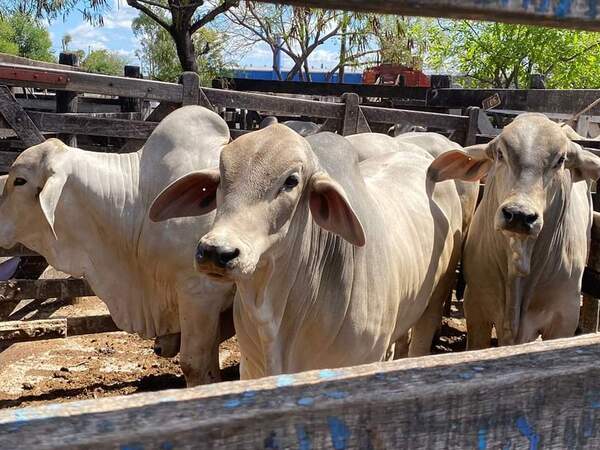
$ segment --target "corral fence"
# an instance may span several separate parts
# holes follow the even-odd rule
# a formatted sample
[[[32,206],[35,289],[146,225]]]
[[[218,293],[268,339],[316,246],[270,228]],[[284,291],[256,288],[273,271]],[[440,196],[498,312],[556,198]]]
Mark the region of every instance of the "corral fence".
[[[600,432],[595,425],[600,410],[599,335],[508,347],[281,376],[246,382],[222,383],[198,388],[0,412],[0,445],[7,448],[229,448],[371,449],[396,448],[599,448]],[[330,128],[346,134],[368,131],[371,124],[409,123],[448,130],[456,141],[466,145],[477,142],[478,110],[472,107],[466,116],[361,105],[357,94],[345,94],[342,102],[324,102],[199,87],[197,76],[185,73],[180,84],[90,74],[64,68],[31,66],[12,63],[0,63],[0,84],[51,90],[68,94],[65,109],[56,113],[25,109],[5,86],[0,89],[0,110],[5,126],[17,134],[0,151],[0,166],[7,170],[20,149],[39,143],[49,135],[114,137],[141,142],[152,132],[160,118],[178,105],[199,104],[221,110],[227,108],[324,119]],[[271,0],[275,3],[404,14],[496,20],[600,30],[598,0],[525,2],[518,0],[381,0],[366,2],[350,0]],[[157,101],[161,104],[144,120],[92,116],[74,111],[76,93]],[[584,279],[584,292],[600,298],[599,221],[595,221],[589,266]],[[1,285],[8,293],[0,302],[14,301],[18,295],[41,295],[48,282],[18,280]],[[597,301],[582,313],[597,327]],[[28,249],[20,248],[4,251],[3,255],[32,255]],[[56,325],[68,335],[69,322]],[[28,282],[32,287],[29,294],[22,294]],[[233,130],[234,137],[245,131]]]

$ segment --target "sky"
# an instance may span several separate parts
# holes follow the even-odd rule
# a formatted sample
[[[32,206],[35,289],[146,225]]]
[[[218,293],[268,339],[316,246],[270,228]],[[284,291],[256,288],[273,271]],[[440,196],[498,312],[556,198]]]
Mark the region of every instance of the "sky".
[[[58,54],[61,50],[61,39],[67,33],[72,36],[71,50],[82,49],[86,51],[97,49],[107,49],[117,52],[127,58],[129,64],[139,64],[139,60],[134,53],[139,45],[131,29],[131,23],[139,12],[126,4],[125,0],[112,0],[112,8],[104,14],[104,27],[95,27],[84,21],[81,13],[76,8],[64,18],[60,17],[51,22],[49,26],[55,53]],[[270,68],[272,64],[272,55],[269,46],[258,44],[251,51],[245,52],[244,56],[234,61],[239,68]],[[338,52],[335,43],[331,42],[323,45],[314,52],[310,59],[310,64],[313,69],[327,69],[335,66]],[[281,61],[284,68],[292,67],[292,61],[285,56]]]

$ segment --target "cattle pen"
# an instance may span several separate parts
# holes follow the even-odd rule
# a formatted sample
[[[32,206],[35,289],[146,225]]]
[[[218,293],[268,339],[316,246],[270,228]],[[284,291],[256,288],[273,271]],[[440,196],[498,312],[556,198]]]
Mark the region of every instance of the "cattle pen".
[[[599,448],[600,434],[595,422],[600,413],[599,334],[590,334],[572,338],[478,351],[425,357],[332,370],[323,370],[205,386],[198,388],[0,411],[0,448],[118,448],[127,449],[230,448],[369,449],[394,448]],[[148,136],[165,115],[181,105],[199,104],[226,114],[227,110],[260,111],[275,115],[308,117],[324,123],[325,128],[349,135],[402,122],[444,130],[464,146],[491,139],[482,123],[478,102],[490,93],[471,93],[478,101],[461,100],[466,115],[362,105],[356,93],[345,93],[337,103],[201,87],[197,74],[184,73],[179,84],[92,74],[57,65],[32,65],[23,60],[0,62],[0,129],[12,130],[14,137],[0,142],[0,172],[6,172],[21,150],[56,135],[68,139],[89,136],[126,140],[127,144],[111,151],[131,151]],[[389,1],[313,0],[305,2],[287,0],[282,3],[416,15],[462,17],[600,30],[600,18],[596,0],[568,2],[557,0],[547,2],[440,0]],[[19,342],[116,330],[108,315],[79,318],[0,322],[0,347]],[[13,280],[0,283],[0,310],[24,299],[94,295],[84,279],[61,280]],[[583,278],[583,302],[580,327],[583,332],[597,332],[600,313],[600,216],[595,216],[588,266]],[[600,96],[600,91],[547,91],[531,92],[532,97],[546,100],[522,104],[525,110],[546,112],[553,98],[572,98],[553,111],[573,114]],[[127,106],[118,113],[78,113],[75,98],[83,93],[120,99]],[[10,91],[15,87],[56,90],[56,112],[34,110]],[[37,257],[30,249],[20,247],[0,251],[1,256]],[[146,118],[140,110],[139,100],[161,102]],[[577,141],[598,154],[599,141]],[[249,130],[232,129],[234,139]],[[439,99],[449,91],[438,89]],[[505,93],[516,99],[521,93]]]

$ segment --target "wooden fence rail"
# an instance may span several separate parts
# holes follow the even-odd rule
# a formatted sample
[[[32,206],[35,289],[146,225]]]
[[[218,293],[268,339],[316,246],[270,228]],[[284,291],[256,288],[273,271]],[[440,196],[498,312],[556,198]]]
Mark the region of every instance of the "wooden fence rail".
[[[433,356],[331,370],[323,370],[245,381],[214,384],[197,388],[0,411],[0,441],[5,448],[68,449],[255,449],[378,449],[393,448],[486,449],[599,448],[600,442],[600,364],[600,335],[581,337],[471,352]]]

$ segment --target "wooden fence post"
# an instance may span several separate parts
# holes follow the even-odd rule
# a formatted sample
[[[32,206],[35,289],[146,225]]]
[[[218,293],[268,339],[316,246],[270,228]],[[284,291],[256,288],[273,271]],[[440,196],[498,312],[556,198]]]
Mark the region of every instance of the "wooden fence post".
[[[359,105],[360,99],[358,95],[354,93],[346,93],[342,95],[345,107],[344,116],[342,123],[342,135],[345,136],[356,134],[358,133],[359,123],[360,107]]]
[[[0,113],[13,130],[21,140],[28,147],[44,142],[45,138],[21,106],[16,100],[7,86],[0,86]]]
[[[183,86],[182,106],[191,105],[200,105],[213,110],[215,109],[200,87],[200,79],[197,73],[189,71],[183,73],[180,78],[180,82]]]
[[[120,98],[121,104],[121,112],[141,112],[141,99],[137,98],[125,97]],[[140,66],[124,65],[124,76],[128,78],[135,78],[140,79],[142,78]]]
[[[467,110],[468,120],[467,129],[466,129],[464,146],[468,146],[476,144],[476,137],[478,130],[478,123],[480,111],[479,107],[468,107]]]
[[[77,92],[67,91],[56,91],[56,113],[73,113],[77,112]],[[59,64],[67,65],[77,67],[79,66],[78,56],[74,53],[67,53],[61,52],[59,56]],[[66,145],[77,147],[77,139],[75,135],[65,134],[60,134],[59,137]]]

